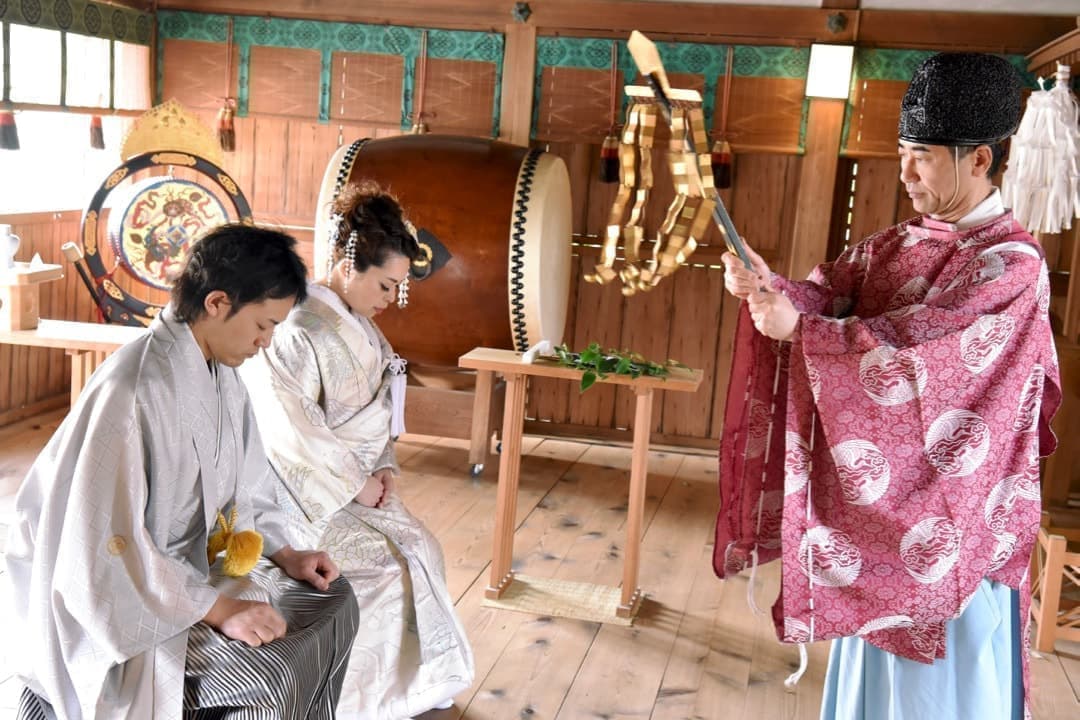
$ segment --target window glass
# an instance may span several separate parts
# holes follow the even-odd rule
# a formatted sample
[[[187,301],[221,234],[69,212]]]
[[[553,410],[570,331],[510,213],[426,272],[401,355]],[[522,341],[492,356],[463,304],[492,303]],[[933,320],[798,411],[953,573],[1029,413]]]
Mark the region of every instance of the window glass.
[[[19,102],[59,105],[61,81],[61,31],[10,24],[10,44],[11,101]]]
[[[70,106],[109,107],[109,40],[69,33],[66,37],[67,49],[66,105]]]

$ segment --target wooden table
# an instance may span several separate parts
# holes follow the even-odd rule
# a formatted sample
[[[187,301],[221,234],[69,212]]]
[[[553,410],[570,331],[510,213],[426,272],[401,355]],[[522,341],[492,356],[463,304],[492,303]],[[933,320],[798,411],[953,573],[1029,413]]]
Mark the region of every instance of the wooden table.
[[[70,398],[73,406],[90,376],[106,356],[128,342],[147,332],[146,328],[119,325],[40,319],[35,329],[0,331],[0,343],[26,346],[64,349],[72,360]]]
[[[583,371],[559,366],[551,361],[539,360],[532,364],[521,363],[521,353],[507,350],[476,348],[459,358],[459,366],[478,370],[477,391],[490,386],[494,373],[501,374],[505,378],[506,386],[492,561],[489,584],[485,591],[487,598],[499,598],[513,582],[512,559],[527,379],[531,376],[557,378],[579,384]],[[620,601],[615,613],[621,618],[633,617],[639,607],[642,595],[637,583],[644,506],[653,395],[656,390],[692,392],[697,390],[703,377],[700,370],[673,368],[668,378],[609,375],[598,382],[630,386],[636,396],[628,505],[627,533]]]

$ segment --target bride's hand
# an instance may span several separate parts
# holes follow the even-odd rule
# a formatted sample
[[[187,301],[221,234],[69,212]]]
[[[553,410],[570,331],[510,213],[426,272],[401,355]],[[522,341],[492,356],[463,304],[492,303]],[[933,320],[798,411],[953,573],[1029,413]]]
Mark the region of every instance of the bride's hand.
[[[377,507],[381,501],[385,491],[382,479],[378,473],[368,477],[362,488],[354,497],[354,501],[362,505],[369,507]]]

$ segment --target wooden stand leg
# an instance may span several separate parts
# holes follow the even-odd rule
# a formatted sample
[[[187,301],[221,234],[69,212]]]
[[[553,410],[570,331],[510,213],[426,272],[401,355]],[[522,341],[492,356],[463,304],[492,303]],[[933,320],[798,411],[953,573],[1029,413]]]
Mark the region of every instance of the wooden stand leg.
[[[84,385],[90,374],[86,367],[90,361],[90,353],[87,351],[69,351],[71,362],[70,405],[74,407]]]
[[[72,367],[71,372],[70,404],[73,408],[79,396],[95,370],[105,360],[106,352],[85,350],[67,351],[71,358]]]
[[[516,525],[516,504],[520,470],[521,445],[523,429],[526,377],[520,374],[507,374],[506,379],[506,395],[502,433],[502,451],[500,457],[492,561],[489,585],[485,592],[486,597],[493,599],[501,596],[512,580],[511,566],[513,550],[513,537]]]
[[[481,473],[490,448],[491,428],[490,416],[491,399],[494,377],[494,372],[489,370],[478,370],[477,374],[473,404],[469,457],[469,463],[472,469],[471,474],[475,477]]]
[[[616,612],[619,617],[631,617],[636,613],[642,597],[640,589],[637,585],[640,550],[648,465],[648,451],[651,428],[651,416],[653,393],[652,389],[644,389],[637,392],[633,436],[633,442],[628,503],[627,532],[625,548],[621,600]]]

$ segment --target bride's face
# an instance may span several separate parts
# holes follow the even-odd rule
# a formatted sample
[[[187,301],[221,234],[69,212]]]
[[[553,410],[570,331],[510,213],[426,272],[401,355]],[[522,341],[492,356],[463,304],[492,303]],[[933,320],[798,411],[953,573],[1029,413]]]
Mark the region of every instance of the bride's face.
[[[345,281],[347,262],[337,262],[333,272],[340,275],[338,280],[332,286],[339,290],[339,294],[353,312],[369,318],[373,318],[395,300],[398,286],[408,277],[410,264],[408,258],[398,253],[389,253],[382,266],[371,265],[366,271],[350,273]]]

